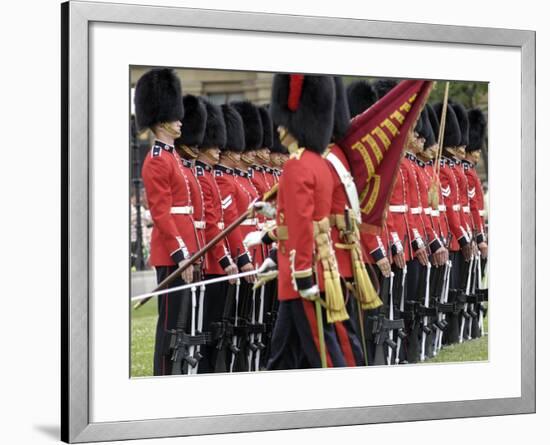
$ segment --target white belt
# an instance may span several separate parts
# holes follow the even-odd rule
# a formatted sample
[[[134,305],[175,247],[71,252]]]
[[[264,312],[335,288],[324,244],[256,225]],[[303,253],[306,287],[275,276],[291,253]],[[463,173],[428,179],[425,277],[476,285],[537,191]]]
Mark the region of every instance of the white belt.
[[[426,207],[428,208],[424,208],[424,212],[426,215],[430,215],[432,214],[432,210],[431,207]]]
[[[468,206],[463,206],[462,208],[464,213],[470,213],[470,207]]]
[[[460,211],[461,209],[461,205],[459,204],[454,204],[453,206],[452,204],[452,209],[455,211]]]
[[[217,225],[218,229],[223,230],[224,230],[225,226],[226,225],[222,222],[218,222]]]
[[[248,218],[250,219],[245,219],[244,221],[239,224],[242,226],[256,226],[258,222],[258,219],[256,218]]]
[[[200,229],[205,229],[206,227],[206,222],[204,221],[194,221],[194,224],[195,228]]]
[[[446,211],[446,206],[444,205],[439,205],[438,208],[439,211],[444,212]]]
[[[389,207],[389,211],[395,213],[403,213],[407,212],[408,207],[407,207],[406,203],[405,205],[390,205]]]
[[[437,217],[441,216],[440,215],[440,211],[438,210],[433,210],[432,208],[431,213],[431,215]]]
[[[170,213],[173,214],[188,215],[193,214],[194,211],[193,206],[175,206],[170,208]]]
[[[414,207],[416,208],[411,208],[411,214],[420,214],[422,211],[422,207]]]

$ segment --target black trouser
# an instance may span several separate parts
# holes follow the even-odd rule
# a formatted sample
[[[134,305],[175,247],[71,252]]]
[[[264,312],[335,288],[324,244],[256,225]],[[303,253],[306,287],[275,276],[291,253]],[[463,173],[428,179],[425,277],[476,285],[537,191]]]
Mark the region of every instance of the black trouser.
[[[461,251],[451,251],[449,255],[452,265],[450,277],[448,300],[449,303],[457,303],[457,295],[463,292],[465,287],[468,269],[468,266]],[[459,342],[460,326],[460,311],[456,311],[453,313],[448,313],[446,317],[448,324],[443,337],[443,344],[453,344]]]
[[[358,301],[343,285],[343,293],[346,297],[346,309],[349,315],[349,319],[339,323],[335,323],[335,328],[337,335],[347,366],[365,366],[365,360],[362,345],[362,339],[361,326],[358,319],[363,315]]]
[[[158,317],[156,329],[154,356],[154,375],[170,375],[174,372],[172,371],[173,363],[171,359],[172,353],[170,346],[171,339],[173,335],[171,331],[176,329],[178,323],[183,326],[186,332],[189,332],[188,328],[190,324],[190,294],[189,290],[184,290],[161,295],[157,298],[158,312]],[[161,282],[174,271],[176,270],[176,266],[156,266],[157,283]],[[182,279],[179,277],[173,281],[171,286],[176,287],[184,284]]]
[[[420,302],[424,293],[425,279],[425,272],[426,268],[422,266],[416,257],[407,263],[407,275],[406,279],[407,295],[405,306],[405,311],[410,315],[405,318],[405,331],[407,336],[404,342],[405,346],[405,355],[408,363],[417,363],[420,352],[420,337],[421,327],[414,310],[418,302]]]
[[[272,370],[317,368],[321,367],[318,332],[314,302],[300,298],[298,299],[279,301],[278,314],[272,337],[270,355],[267,365],[267,369]],[[323,322],[327,361],[328,367],[342,367],[346,366],[345,360],[339,344],[333,324],[327,324],[325,310],[323,309]]]
[[[205,291],[203,313],[203,331],[213,334],[217,331],[212,324],[216,323],[218,324],[222,322],[227,297],[228,287],[228,281],[214,283],[207,286]],[[216,371],[216,365],[218,354],[217,341],[210,344],[201,346],[200,351],[203,358],[199,361],[198,373],[212,373]],[[219,275],[208,275],[203,279],[208,280],[221,276]]]

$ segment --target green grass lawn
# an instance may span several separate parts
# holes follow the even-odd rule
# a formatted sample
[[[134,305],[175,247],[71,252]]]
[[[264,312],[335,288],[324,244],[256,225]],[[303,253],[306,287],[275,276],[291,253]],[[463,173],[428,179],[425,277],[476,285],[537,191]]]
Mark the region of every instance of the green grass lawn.
[[[157,316],[157,305],[156,298],[154,298],[137,311],[132,310],[131,331],[131,377],[153,376],[153,357],[154,339]],[[466,361],[483,361],[488,360],[488,336],[458,344],[444,347],[436,357],[428,359],[425,363],[455,362]],[[487,317],[484,321],[486,334],[488,333],[488,328]]]
[[[154,340],[157,317],[157,300],[156,296],[138,310],[131,310],[131,373],[132,377],[153,376],[153,358]]]

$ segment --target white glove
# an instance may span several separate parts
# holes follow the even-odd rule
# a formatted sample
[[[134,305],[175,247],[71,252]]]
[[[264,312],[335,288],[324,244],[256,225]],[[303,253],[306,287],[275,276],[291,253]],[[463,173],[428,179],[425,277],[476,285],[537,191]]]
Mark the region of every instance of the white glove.
[[[299,293],[301,297],[307,300],[314,300],[318,297],[319,293],[319,289],[317,285],[313,285],[313,286],[307,289],[303,290],[299,290]]]
[[[252,246],[258,245],[262,243],[262,239],[265,233],[262,231],[254,231],[246,235],[243,241],[244,246],[248,249]]]
[[[276,209],[271,203],[262,201],[259,201],[254,203],[254,210],[269,219],[275,219],[276,213]]]
[[[277,264],[269,257],[265,259],[260,267],[259,266],[258,273],[262,273],[272,269],[277,269]]]

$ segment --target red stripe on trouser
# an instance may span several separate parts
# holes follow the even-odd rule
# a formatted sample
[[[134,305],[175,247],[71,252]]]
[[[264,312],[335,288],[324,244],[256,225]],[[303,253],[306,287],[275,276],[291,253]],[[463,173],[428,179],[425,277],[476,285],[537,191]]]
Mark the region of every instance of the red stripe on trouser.
[[[356,366],[356,363],[349,338],[346,328],[342,322],[337,322],[333,325],[335,326],[340,346],[342,350],[344,357],[347,366],[353,367]]]
[[[315,303],[308,301],[302,299],[302,302],[305,314],[312,333],[313,340],[317,350],[320,355],[320,346],[318,332],[318,328],[315,311],[314,305]],[[328,351],[327,345],[325,341],[325,347],[327,362],[327,367],[333,367],[332,360]]]

